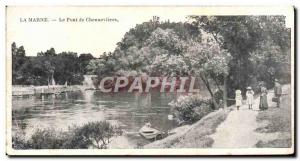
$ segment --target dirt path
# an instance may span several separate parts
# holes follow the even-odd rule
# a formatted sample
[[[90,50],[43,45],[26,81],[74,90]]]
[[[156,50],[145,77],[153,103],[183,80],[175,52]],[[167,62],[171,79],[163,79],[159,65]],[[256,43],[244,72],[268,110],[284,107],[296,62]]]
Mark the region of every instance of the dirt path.
[[[249,110],[245,107],[247,106],[243,106],[239,111],[235,110],[230,113],[225,121],[217,128],[216,133],[211,136],[213,138],[214,142],[212,146],[212,147],[229,148],[248,147],[252,147],[256,144],[258,140],[255,136],[254,131],[257,128],[256,117],[259,111]]]
[[[247,105],[243,105],[239,110],[234,109],[232,112],[230,112],[227,118],[217,129],[215,133],[210,136],[214,141],[212,147],[221,148],[249,148],[254,147],[257,142],[262,139],[266,140],[271,139],[277,137],[276,133],[267,134],[263,134],[255,132],[259,125],[256,120],[259,110],[258,112],[259,97],[254,100],[253,110],[248,109]],[[275,103],[271,101],[271,100],[274,95],[273,91],[268,93],[268,101],[269,107],[275,106]],[[284,86],[283,90],[284,92],[286,88]]]

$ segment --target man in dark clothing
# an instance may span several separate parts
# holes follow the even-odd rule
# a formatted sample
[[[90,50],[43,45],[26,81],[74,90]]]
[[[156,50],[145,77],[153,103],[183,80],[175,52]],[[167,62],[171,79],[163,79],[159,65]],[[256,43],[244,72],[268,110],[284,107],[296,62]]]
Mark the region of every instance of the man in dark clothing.
[[[282,87],[278,80],[276,78],[275,81],[274,92],[276,99],[277,97],[277,107],[280,107],[280,98],[282,94]]]

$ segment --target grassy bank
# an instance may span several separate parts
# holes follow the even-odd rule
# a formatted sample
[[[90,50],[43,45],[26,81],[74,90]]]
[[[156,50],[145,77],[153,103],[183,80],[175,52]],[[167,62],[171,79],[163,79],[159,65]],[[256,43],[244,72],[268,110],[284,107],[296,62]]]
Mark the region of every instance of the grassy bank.
[[[231,110],[229,109],[225,109],[227,110],[220,110],[213,112],[212,112],[187,128],[183,128],[179,130],[175,130],[179,132],[177,133],[169,136],[161,140],[157,141],[154,142],[144,146],[144,148],[206,148],[211,147],[213,143],[213,139],[208,136],[214,133],[215,133],[216,129],[226,118]]]
[[[256,145],[256,147],[269,148],[286,148],[291,147],[292,143],[291,126],[291,95],[290,94],[282,96],[280,108],[272,107],[269,108],[269,110],[259,112],[257,119],[258,122],[261,123],[261,127],[257,128],[256,131],[260,133],[277,133],[277,138],[269,140],[260,140]],[[291,87],[287,87],[289,88],[285,89],[285,93],[289,93]]]

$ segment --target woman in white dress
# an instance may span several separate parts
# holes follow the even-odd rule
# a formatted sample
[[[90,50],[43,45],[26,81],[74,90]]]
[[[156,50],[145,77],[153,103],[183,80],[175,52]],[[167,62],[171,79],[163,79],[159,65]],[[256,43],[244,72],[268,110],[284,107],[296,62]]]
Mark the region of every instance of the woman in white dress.
[[[239,110],[239,109],[242,105],[242,100],[241,89],[240,91],[239,89],[235,91],[235,98],[237,110]]]
[[[254,92],[251,87],[247,87],[246,96],[246,104],[248,105],[249,109],[252,109],[253,104],[254,100]]]

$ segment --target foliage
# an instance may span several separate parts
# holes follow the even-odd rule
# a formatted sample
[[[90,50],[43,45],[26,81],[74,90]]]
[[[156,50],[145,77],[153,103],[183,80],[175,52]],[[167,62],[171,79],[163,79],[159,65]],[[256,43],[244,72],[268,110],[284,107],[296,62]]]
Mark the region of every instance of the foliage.
[[[191,21],[184,23],[161,22],[156,19],[138,25],[125,34],[121,42],[118,43],[114,52],[103,56],[102,60],[97,60],[98,63],[91,61],[89,65],[89,69],[92,73],[100,76],[111,75],[118,73],[136,72],[136,74],[145,73],[152,76],[188,76],[193,75],[201,78],[211,95],[214,106],[218,107],[218,100],[215,99],[214,92],[214,87],[221,91],[222,86],[226,87],[226,93],[232,98],[237,87],[242,90],[248,86],[256,86],[258,81],[265,81],[270,89],[273,85],[274,78],[284,77],[282,82],[289,82],[290,72],[283,72],[289,69],[290,64],[289,51],[290,42],[285,40],[290,40],[290,30],[285,27],[285,23],[282,16],[190,16]]]
[[[90,60],[94,59],[93,55],[89,53],[87,54],[83,54],[85,53],[79,55],[81,56],[78,57],[79,61],[78,59],[80,66],[79,65],[80,69],[80,73],[85,74],[87,74],[87,68],[86,68],[90,61]]]
[[[94,59],[90,61],[86,68],[87,68],[87,73],[90,74],[97,74],[99,76],[103,77],[108,76],[112,76],[115,71],[115,59],[111,58],[112,57],[108,57],[106,58]]]
[[[13,84],[50,84],[52,77],[60,83],[67,82],[71,84],[79,84],[82,79],[82,74],[96,74],[100,78],[107,76],[126,75],[135,75],[146,74],[152,76],[193,76],[200,77],[210,93],[214,106],[218,107],[218,101],[214,95],[215,87],[219,90],[226,90],[223,94],[233,98],[234,92],[237,88],[244,90],[247,86],[251,86],[255,87],[260,80],[266,82],[268,88],[272,88],[275,77],[282,82],[290,82],[290,68],[291,64],[290,51],[290,29],[286,28],[285,23],[284,16],[189,16],[189,21],[185,22],[177,22],[161,21],[155,16],[152,20],[137,25],[126,33],[113,52],[103,53],[98,59],[94,59],[91,55],[85,54],[77,57],[77,54],[72,52],[56,54],[54,49],[39,53],[36,58],[30,58],[25,56],[25,51],[23,47],[16,47],[16,44],[12,44],[13,64]]]
[[[214,38],[222,48],[228,51],[232,57],[228,64],[229,65],[228,80],[226,83],[229,87],[227,92],[232,97],[236,88],[242,89],[250,85],[256,84],[259,81],[265,81],[271,89],[275,77],[282,77],[287,75],[279,69],[288,69],[288,65],[279,64],[272,60],[273,58],[277,59],[281,57],[289,58],[290,40],[290,29],[286,28],[285,25],[284,16],[190,16],[193,25],[213,35]],[[259,55],[263,61],[259,62],[254,57]],[[274,49],[279,54],[273,54]],[[270,54],[265,53],[273,53],[270,59]],[[271,72],[275,71],[275,75]],[[267,74],[267,77],[263,76]],[[289,64],[288,60],[286,63]]]
[[[91,55],[84,54],[78,57],[77,53],[71,52],[64,52],[56,54],[54,47],[50,49],[45,52],[39,52],[36,57],[27,57],[23,46],[18,48],[14,42],[12,45],[12,63],[13,85],[45,85],[52,84],[53,79],[59,84],[65,84],[66,82],[71,85],[76,84],[81,84],[83,79],[83,75],[86,71],[85,69],[89,60],[93,58]]]
[[[160,28],[158,28],[152,32],[150,37],[146,40],[145,44],[152,47],[158,47],[161,49],[162,49],[166,50],[170,52],[170,54],[176,54],[174,55],[181,53],[183,48],[184,42],[182,41],[181,40],[178,34],[172,29],[166,29],[164,30]]]
[[[23,136],[22,136],[18,134],[14,134],[12,137],[12,147],[15,149],[26,149],[30,148],[30,144],[28,144],[28,143]]]
[[[74,134],[71,141],[70,142],[72,146],[77,144],[77,147],[79,144],[79,148],[83,145],[91,145],[95,148],[101,149],[105,149],[110,142],[112,137],[116,135],[121,135],[122,133],[119,129],[111,125],[107,122],[90,122],[86,124],[79,128],[75,128],[74,133]]]
[[[177,56],[173,55],[169,56],[165,54],[165,55],[157,55],[154,61],[150,66],[150,68],[149,68],[152,73],[156,73],[156,76],[159,72],[159,76],[184,76],[188,75],[188,71],[189,67],[184,60],[184,57],[179,55]]]
[[[62,147],[66,138],[66,136],[61,132],[57,132],[53,129],[37,129],[31,137],[30,141],[27,143],[29,143],[29,147],[31,147],[31,149],[59,149],[59,147]]]
[[[212,111],[212,105],[210,100],[206,100],[201,98],[201,96],[197,95],[192,95],[190,96],[180,96],[176,101],[172,101],[172,102],[168,104],[175,110],[175,115],[179,120],[179,122],[185,122],[192,123],[199,120],[204,116],[210,112]]]
[[[250,53],[250,58],[249,58],[254,67],[254,72],[256,73],[251,74],[259,80],[264,80],[262,81],[266,82],[268,88],[272,88],[274,85],[274,80],[275,78],[279,79],[282,83],[287,83],[291,81],[290,78],[291,70],[290,72],[291,61],[289,55],[290,50],[284,51],[281,50],[280,46],[276,45],[273,43],[263,41],[260,45],[258,50],[254,52]]]
[[[23,76],[21,72],[19,71],[23,64],[26,62],[27,58],[25,56],[25,50],[23,46],[20,46],[19,49],[16,45],[16,43],[12,43],[11,47],[12,55],[12,76],[13,78],[12,83],[15,84],[21,82],[23,80]]]
[[[150,76],[193,76],[200,77],[212,97],[207,100],[201,99],[198,95],[192,96],[182,96],[170,103],[174,110],[180,122],[195,122],[212,110],[217,108],[220,100],[228,94],[229,98],[234,98],[234,91],[238,88],[243,90],[248,86],[256,87],[259,81],[265,81],[268,88],[272,88],[275,77],[284,83],[290,82],[291,70],[291,58],[290,54],[291,42],[291,30],[285,26],[285,16],[189,16],[190,20],[186,22],[159,22],[159,17],[155,17],[151,20],[137,25],[126,33],[113,52],[104,53],[98,58],[94,58],[89,54],[83,54],[78,57],[77,53],[65,52],[57,54],[53,48],[44,52],[40,52],[37,57],[27,57],[23,46],[17,47],[14,42],[11,47],[13,62],[12,66],[13,84],[24,84],[43,85],[50,84],[53,77],[58,83],[80,84],[83,74],[96,74],[99,78],[118,75],[131,76],[146,74]],[[70,130],[74,133],[62,133],[58,135],[41,131],[37,132],[35,146],[41,148],[49,146],[53,148],[60,146],[70,148],[86,148],[90,147],[105,148],[109,142],[115,130],[110,130],[111,126],[103,124],[99,126],[92,123]],[[14,141],[16,147],[32,147],[33,141],[23,144],[24,140],[16,137]],[[99,130],[103,128],[108,129],[109,133]],[[55,144],[44,144],[43,142],[54,142]],[[62,146],[60,140],[65,140]]]
[[[113,76],[121,71],[125,73],[134,71],[138,74],[145,73],[152,75],[160,76],[165,75],[169,76],[174,75],[187,75],[188,70],[184,60],[180,55],[183,51],[184,40],[187,40],[194,33],[198,33],[198,31],[192,28],[192,25],[185,23],[176,23],[167,21],[165,22],[160,22],[155,19],[138,25],[125,34],[121,42],[117,43],[117,47],[113,53],[105,53],[99,57],[100,59],[91,60],[87,67],[88,74],[97,74],[100,78],[106,76]]]
[[[69,127],[69,131],[57,131],[53,129],[37,129],[30,138],[31,139],[26,140],[21,136],[17,134],[13,136],[12,140],[12,144],[14,149],[77,149],[88,148],[93,147],[91,148],[105,149],[108,145],[111,140],[114,136],[122,135],[122,130],[115,126],[113,126],[107,122],[97,121],[99,122],[90,122],[79,127],[77,126],[73,127]]]

